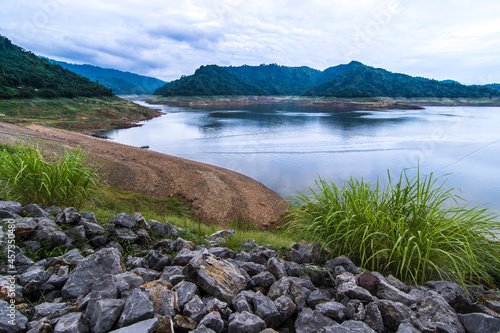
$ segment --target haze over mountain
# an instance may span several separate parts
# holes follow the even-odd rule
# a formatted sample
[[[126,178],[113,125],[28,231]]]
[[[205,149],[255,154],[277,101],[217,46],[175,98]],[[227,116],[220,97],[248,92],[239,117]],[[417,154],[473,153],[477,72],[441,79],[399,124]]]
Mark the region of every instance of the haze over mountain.
[[[469,86],[454,82],[440,82],[435,80],[391,72],[384,69],[371,67],[356,61],[352,61],[348,64],[334,66],[321,71],[307,67],[288,67],[275,64],[255,66],[223,67],[215,65],[201,66],[193,75],[184,76],[157,89],[154,94],[165,96],[202,96],[225,95],[288,95],[350,97],[442,97],[455,98],[459,97],[476,98],[497,96],[498,92],[490,87],[480,86]]]
[[[0,99],[42,97],[48,98],[61,97],[71,97],[82,96],[86,97],[99,96],[111,96],[114,94],[108,88],[50,62],[45,59],[41,59],[34,54],[15,45],[11,41],[5,37],[0,35]]]
[[[69,70],[112,89],[113,93],[120,95],[138,94],[139,95],[152,93],[156,89],[167,83],[162,80],[148,76],[141,75],[109,68],[104,68],[87,64],[73,64],[65,62],[48,59],[51,62],[59,65]]]

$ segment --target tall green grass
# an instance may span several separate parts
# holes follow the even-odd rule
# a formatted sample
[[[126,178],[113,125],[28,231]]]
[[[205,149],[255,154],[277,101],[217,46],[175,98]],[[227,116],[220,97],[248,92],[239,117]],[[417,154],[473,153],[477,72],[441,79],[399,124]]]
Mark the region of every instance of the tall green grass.
[[[332,256],[346,255],[359,265],[368,269],[392,274],[409,283],[420,283],[436,278],[453,280],[463,283],[476,279],[488,282],[499,281],[500,273],[500,243],[498,238],[500,227],[497,216],[480,207],[460,206],[461,198],[444,188],[445,183],[431,175],[424,177],[419,174],[411,179],[404,170],[394,185],[389,174],[389,185],[381,186],[379,182],[375,184],[352,178],[339,186],[332,182],[320,179],[316,183],[318,189],[311,189],[312,195],[299,194],[288,217],[287,227],[289,231],[311,241],[315,241],[332,251]]]
[[[50,156],[51,160],[47,160],[44,156],[44,147],[39,148],[38,145],[20,143],[15,148],[15,152],[4,150],[0,152],[0,192],[1,196],[24,204],[37,203],[43,206],[56,205],[62,207],[70,207],[81,208],[89,198],[93,195],[95,186],[99,180],[96,172],[96,164],[87,165],[88,155],[80,147],[72,151],[66,150],[59,156],[55,154]]]

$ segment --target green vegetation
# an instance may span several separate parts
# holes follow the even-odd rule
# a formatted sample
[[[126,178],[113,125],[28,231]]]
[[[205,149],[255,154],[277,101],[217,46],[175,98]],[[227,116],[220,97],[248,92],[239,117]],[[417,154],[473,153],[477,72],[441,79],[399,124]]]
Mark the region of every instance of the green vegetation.
[[[393,274],[400,279],[408,283],[421,283],[431,279],[452,279],[463,283],[476,279],[489,282],[500,279],[500,243],[497,238],[500,227],[496,216],[486,211],[486,209],[455,206],[460,199],[449,190],[445,190],[444,183],[440,184],[431,176],[410,178],[404,171],[396,184],[392,183],[389,174],[389,185],[385,188],[380,185],[367,183],[362,180],[351,179],[339,187],[332,182],[321,179],[317,182],[317,190],[311,189],[312,196],[300,194],[289,216],[288,226],[289,231],[310,241],[318,242],[331,251],[332,257],[346,255],[359,265],[370,270]]]
[[[51,156],[52,160],[47,160],[44,156],[43,148],[39,148],[30,144],[26,145],[21,142],[15,147],[16,152],[12,153],[7,150],[0,151],[0,176],[1,196],[10,198],[23,204],[38,203],[44,206],[57,205],[55,206],[80,208],[93,196],[94,188],[98,181],[95,171],[96,165],[86,165],[87,155],[81,148],[74,151],[65,150],[61,157]]]
[[[71,98],[78,96],[92,97],[95,96],[113,96],[112,92],[107,88],[50,62],[45,59],[41,59],[32,53],[21,48],[15,45],[8,39],[0,35],[0,99],[25,98],[41,97],[46,98],[64,97]]]
[[[103,68],[96,66],[84,64],[72,64],[64,62],[47,59],[51,62],[80,75],[105,86],[113,91],[114,94],[121,95],[135,95],[150,94],[156,89],[165,84],[166,82],[156,78],[151,77],[128,72],[120,71],[115,69]]]
[[[487,84],[484,86],[492,88],[496,90],[499,90],[500,92],[500,83],[495,83],[491,84]]]
[[[288,67],[275,64],[255,66],[223,67],[213,65],[200,67],[194,74],[172,82],[156,90],[154,94],[165,96],[212,96],[216,95],[241,96],[278,96],[295,95],[325,97],[358,98],[363,97],[422,97],[455,98],[489,98],[499,95],[497,90],[490,87],[480,86],[468,86],[452,81],[441,82],[434,80],[402,74],[393,73],[383,69],[370,67],[355,61],[348,64],[331,67],[322,72],[308,67]]]

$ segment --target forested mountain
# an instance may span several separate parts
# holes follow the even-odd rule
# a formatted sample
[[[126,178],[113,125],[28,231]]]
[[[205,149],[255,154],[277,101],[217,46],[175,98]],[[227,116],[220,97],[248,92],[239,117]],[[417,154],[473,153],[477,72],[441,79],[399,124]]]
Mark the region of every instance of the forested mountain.
[[[37,56],[15,45],[8,39],[0,35],[0,99],[21,98],[31,98],[37,96],[48,98],[63,97],[71,97],[82,96],[86,97],[101,96],[112,96],[113,94],[109,89],[86,78],[72,72]]]
[[[166,96],[203,96],[226,95],[268,95],[268,92],[261,88],[251,84],[234,74],[217,65],[209,65],[205,66],[201,66],[193,75],[184,77],[166,84],[155,91],[155,94]]]
[[[492,84],[487,84],[484,86],[489,87],[500,91],[500,83],[494,83]]]
[[[156,89],[166,84],[166,82],[156,78],[141,75],[129,72],[120,71],[120,70],[104,68],[96,66],[84,64],[72,64],[65,62],[48,59],[51,62],[59,65],[69,70],[112,89],[113,93],[120,95],[131,94],[150,94]]]
[[[181,78],[156,90],[154,94],[166,96],[193,96],[230,95],[289,95],[347,97],[444,97],[453,98],[457,97],[474,98],[495,96],[499,93],[490,87],[478,86],[468,86],[449,80],[445,82],[440,82],[435,80],[390,72],[384,69],[371,67],[356,61],[352,61],[348,64],[339,65],[320,71],[307,67],[287,67],[274,64],[257,66],[221,67],[216,65],[202,66],[192,75]]]

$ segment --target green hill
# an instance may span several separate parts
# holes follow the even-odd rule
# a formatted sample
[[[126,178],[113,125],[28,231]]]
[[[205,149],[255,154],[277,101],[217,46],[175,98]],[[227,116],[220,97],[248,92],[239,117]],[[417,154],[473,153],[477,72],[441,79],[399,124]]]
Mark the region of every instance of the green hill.
[[[163,86],[166,82],[156,78],[118,70],[106,68],[85,64],[72,64],[65,62],[48,59],[51,62],[59,65],[69,70],[112,89],[113,93],[120,95],[141,94],[149,94],[159,87]]]
[[[202,66],[192,75],[183,77],[179,79],[166,84],[155,91],[155,94],[165,96],[197,96],[236,95],[268,95],[268,92],[261,88],[251,84],[234,74],[217,65]]]
[[[484,86],[495,89],[499,91],[500,91],[500,83],[495,83],[491,84],[487,84]]]
[[[319,85],[303,92],[302,95],[307,96],[357,97],[418,97],[475,98],[490,97],[497,94],[493,89],[487,87],[475,86],[468,86],[457,83],[445,83],[430,79],[419,77],[414,77],[405,74],[393,73],[384,69],[367,66],[359,62],[353,61],[347,65],[342,65],[330,68],[323,72],[330,72],[330,79]]]
[[[113,93],[107,88],[48,61],[40,58],[34,54],[15,45],[11,41],[5,37],[0,35],[0,99],[44,97],[44,98],[67,97],[75,97],[80,96],[85,97],[108,96],[113,96]]]

